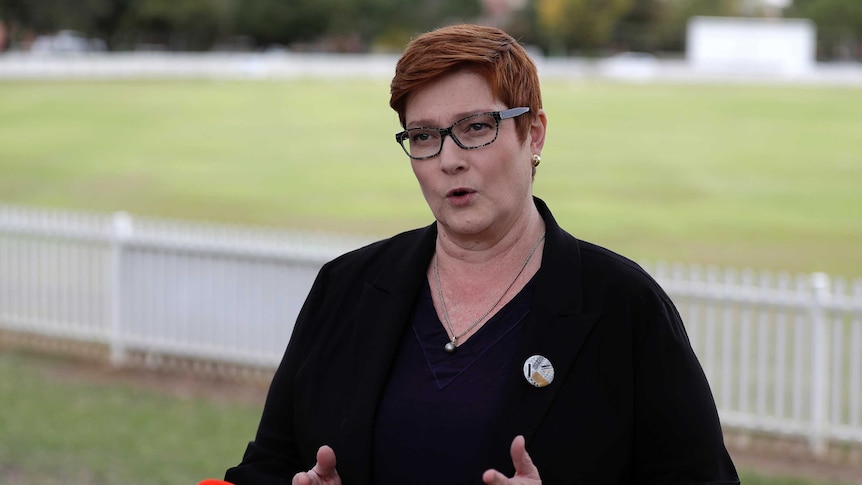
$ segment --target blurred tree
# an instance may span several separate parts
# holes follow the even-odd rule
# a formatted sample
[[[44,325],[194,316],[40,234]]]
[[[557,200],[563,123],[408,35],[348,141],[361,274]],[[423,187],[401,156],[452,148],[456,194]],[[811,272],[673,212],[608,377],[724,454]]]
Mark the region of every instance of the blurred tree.
[[[548,45],[554,53],[563,53],[572,48],[584,48],[591,50],[608,45],[618,21],[631,10],[634,4],[634,0],[535,0],[538,25],[548,40]]]
[[[419,3],[400,0],[86,0],[0,0],[0,14],[13,41],[25,38],[28,34],[73,29],[104,39],[112,49],[128,49],[144,44],[152,44],[175,50],[202,50],[233,36],[242,36],[259,47],[277,44],[302,48],[336,50],[401,49],[412,36],[442,25],[480,19],[482,0],[425,0]],[[551,53],[562,54],[574,49],[589,50],[626,49],[647,51],[683,50],[688,19],[694,15],[758,15],[752,0],[529,0],[505,27],[523,42],[538,45]],[[862,0],[797,0],[790,13],[815,19],[825,55],[839,55],[859,46]]]
[[[229,32],[234,5],[232,0],[133,0],[121,21],[121,27],[127,30],[126,35],[136,43],[145,43],[165,46],[172,50],[202,50],[210,48],[218,37]]]
[[[748,0],[660,0],[652,3],[652,7],[649,12],[651,18],[649,22],[653,39],[660,50],[681,51],[685,49],[685,40],[688,21],[692,16],[748,16],[751,12]]]
[[[503,28],[522,43],[531,48],[539,48],[544,50],[548,50],[549,36],[543,33],[539,26],[537,9],[535,0],[530,0],[521,8],[511,13],[509,18]]]
[[[371,45],[400,49],[412,34],[446,23],[475,20],[480,12],[480,0],[427,0],[417,3],[400,0],[294,0],[287,2],[280,0],[243,0],[237,6],[236,29],[237,34],[252,36],[258,45],[278,44],[317,43],[315,47],[339,50],[367,49]],[[328,43],[320,43],[327,38]]]
[[[13,43],[19,43],[34,35],[51,33],[61,30],[74,30],[86,33],[91,33],[98,30],[99,19],[108,14],[114,7],[112,0],[81,0],[77,2],[70,2],[63,0],[0,0],[0,19],[4,19],[10,30],[9,34]]]
[[[282,0],[243,0],[238,3],[235,18],[235,33],[242,35],[247,35],[253,38],[256,44],[263,46],[275,44],[289,45],[299,42],[305,42],[317,39],[327,30],[329,21],[329,0],[293,0],[289,2]]]
[[[475,22],[481,14],[482,9],[481,0],[426,0],[422,2],[410,2],[402,0],[362,0],[356,3],[362,12],[355,17],[362,19],[358,22],[362,38],[380,48],[401,50],[412,36],[441,26],[461,22]]]
[[[81,0],[77,2],[70,2],[62,0],[0,0],[0,17],[5,17],[8,21],[16,23],[37,33],[48,33],[63,29],[75,30],[87,32],[93,29],[96,17],[103,13],[111,8],[111,0]]]
[[[787,10],[786,15],[811,19],[817,25],[818,49],[818,55],[821,59],[862,60],[862,0],[795,0],[794,4]]]
[[[65,29],[74,30],[105,40],[110,48],[129,48],[140,42],[156,43],[180,49],[201,49],[209,47],[214,39],[229,28],[234,0],[80,0],[73,2],[62,0],[0,0],[0,17],[5,18],[21,41],[29,33],[36,34],[51,33]]]
[[[645,52],[652,52],[662,49],[661,40],[655,29],[654,25],[661,15],[665,0],[637,0],[633,7],[620,21],[616,29],[616,33],[613,40],[617,49]]]
[[[19,39],[39,33],[49,33],[64,29],[71,29],[104,39],[112,49],[133,49],[143,46],[176,50],[204,50],[223,40],[242,36],[258,46],[280,45],[314,49],[339,50],[365,50],[370,46],[399,49],[416,33],[458,21],[474,21],[480,16],[481,0],[426,0],[419,3],[402,0],[82,0],[71,2],[65,0],[0,0],[0,17],[7,26],[8,34]]]
[[[134,0],[115,0],[107,2],[108,6],[94,13],[93,26],[88,32],[95,36],[104,40],[110,50],[116,50],[123,47],[122,42],[123,32],[121,28],[123,20],[126,16]]]

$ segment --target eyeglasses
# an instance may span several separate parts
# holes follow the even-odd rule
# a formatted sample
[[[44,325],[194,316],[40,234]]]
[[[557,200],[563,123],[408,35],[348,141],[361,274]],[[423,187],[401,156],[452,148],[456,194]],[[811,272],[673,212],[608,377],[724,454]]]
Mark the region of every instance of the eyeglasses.
[[[449,135],[460,148],[467,150],[479,148],[492,144],[497,138],[499,131],[499,122],[506,119],[514,118],[530,111],[530,107],[517,107],[501,111],[473,114],[457,121],[447,128],[416,127],[405,130],[395,135],[396,140],[411,159],[420,160],[432,158],[438,155],[442,150],[445,137]]]

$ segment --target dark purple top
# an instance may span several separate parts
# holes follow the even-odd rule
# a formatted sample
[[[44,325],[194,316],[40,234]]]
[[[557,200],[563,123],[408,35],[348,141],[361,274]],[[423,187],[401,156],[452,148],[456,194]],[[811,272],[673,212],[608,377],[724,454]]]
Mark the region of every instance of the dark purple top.
[[[493,427],[506,382],[513,373],[522,373],[521,365],[512,361],[520,340],[524,323],[532,301],[532,283],[528,285],[452,354],[445,353],[444,345],[450,340],[434,309],[429,286],[426,282],[416,304],[411,328],[404,333],[392,372],[378,408],[373,441],[373,483],[377,485],[430,484],[481,484],[482,473],[491,467],[505,472],[512,469],[509,451],[511,441],[492,443]]]

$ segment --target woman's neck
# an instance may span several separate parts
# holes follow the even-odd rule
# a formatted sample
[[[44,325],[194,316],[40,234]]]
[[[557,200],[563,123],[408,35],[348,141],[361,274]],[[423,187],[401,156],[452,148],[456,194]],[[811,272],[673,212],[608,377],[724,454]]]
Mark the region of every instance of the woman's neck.
[[[534,206],[533,213],[496,238],[480,238],[476,237],[454,238],[446,231],[438,231],[436,253],[428,270],[427,278],[432,288],[432,298],[439,317],[451,339],[456,337],[457,344],[465,341],[483,326],[485,322],[512,299],[536,273],[541,265],[545,228],[544,221]]]
[[[536,208],[531,204],[531,209],[511,224],[494,232],[489,230],[479,234],[460,234],[449,232],[444,228],[438,226],[438,234],[436,246],[436,253],[440,264],[459,266],[465,269],[470,268],[480,268],[494,265],[505,264],[509,261],[523,260],[523,256],[530,251],[536,240],[544,234],[545,228],[544,221]]]

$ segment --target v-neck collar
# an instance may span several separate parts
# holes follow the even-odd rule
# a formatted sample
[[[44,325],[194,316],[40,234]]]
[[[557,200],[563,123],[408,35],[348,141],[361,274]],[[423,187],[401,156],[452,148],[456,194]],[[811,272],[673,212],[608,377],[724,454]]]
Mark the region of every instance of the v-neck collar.
[[[532,286],[529,282],[517,295],[495,314],[475,333],[471,337],[458,347],[455,353],[449,354],[444,349],[445,344],[449,341],[449,337],[433,306],[430,287],[426,281],[418,299],[412,322],[413,333],[422,350],[427,363],[436,380],[439,389],[443,389],[465,372],[479,359],[488,352],[493,351],[496,344],[507,335],[522,325],[529,311],[532,298]]]

